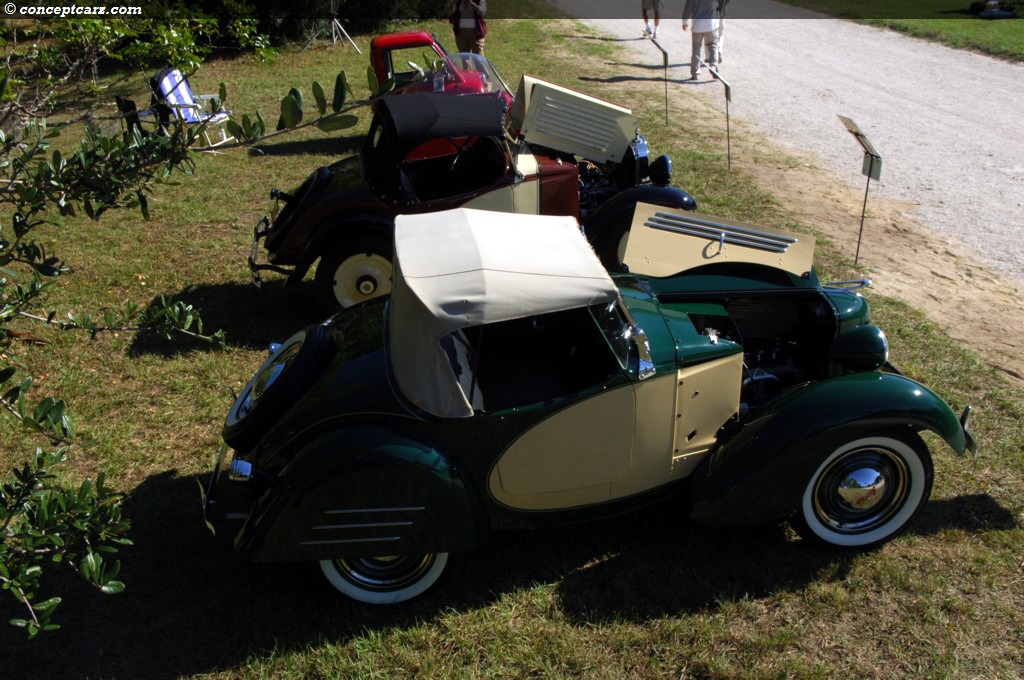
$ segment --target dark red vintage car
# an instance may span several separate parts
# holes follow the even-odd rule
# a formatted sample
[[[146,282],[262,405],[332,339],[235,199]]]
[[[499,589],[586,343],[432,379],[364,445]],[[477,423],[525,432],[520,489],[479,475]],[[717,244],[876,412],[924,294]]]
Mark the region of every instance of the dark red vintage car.
[[[287,274],[289,283],[300,282],[316,262],[315,293],[325,310],[334,311],[390,292],[393,227],[395,215],[424,213],[460,207],[515,213],[569,216],[576,218],[608,268],[618,268],[624,234],[629,230],[635,204],[642,202],[678,209],[696,210],[696,202],[685,192],[671,186],[671,160],[665,155],[649,161],[647,144],[630,109],[526,75],[513,98],[504,87],[492,96],[449,96],[451,92],[415,91],[379,98],[362,153],[315,170],[297,190],[287,193],[274,189],[270,195],[285,204],[275,218],[265,217],[255,227],[249,265],[258,283],[266,270]],[[266,250],[266,263],[259,262],[261,243]]]

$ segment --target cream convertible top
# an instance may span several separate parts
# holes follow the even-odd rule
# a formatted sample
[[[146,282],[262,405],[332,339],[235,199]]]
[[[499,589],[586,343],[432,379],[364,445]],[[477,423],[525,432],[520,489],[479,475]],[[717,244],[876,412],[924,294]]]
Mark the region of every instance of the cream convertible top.
[[[467,417],[474,412],[439,341],[445,336],[466,327],[586,306],[616,299],[619,292],[572,217],[535,216],[464,209],[413,215],[398,215],[395,227],[395,264],[390,316],[391,354],[395,378],[403,394],[426,411],[442,417]]]

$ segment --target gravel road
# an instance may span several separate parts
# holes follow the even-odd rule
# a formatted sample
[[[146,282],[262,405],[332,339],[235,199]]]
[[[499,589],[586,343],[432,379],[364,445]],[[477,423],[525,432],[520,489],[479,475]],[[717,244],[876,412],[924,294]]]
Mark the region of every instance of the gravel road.
[[[727,19],[721,73],[732,87],[731,115],[782,144],[815,154],[827,166],[855,186],[865,187],[861,148],[836,116],[852,117],[883,157],[881,180],[871,182],[870,195],[901,200],[917,206],[914,217],[930,228],[979,252],[979,260],[1024,283],[1024,209],[1024,137],[1021,133],[1021,117],[1024,113],[1024,66],[928,43],[885,30],[834,19]],[[698,82],[687,82],[691,35],[681,31],[682,0],[672,0],[663,13],[659,41],[669,54],[671,87],[690,87],[724,109],[723,87],[703,73]],[[639,39],[643,28],[638,1],[634,18],[623,18],[623,0],[593,0],[587,15],[619,18],[585,20],[594,28],[619,39],[641,63],[662,64],[662,55],[650,41]]]

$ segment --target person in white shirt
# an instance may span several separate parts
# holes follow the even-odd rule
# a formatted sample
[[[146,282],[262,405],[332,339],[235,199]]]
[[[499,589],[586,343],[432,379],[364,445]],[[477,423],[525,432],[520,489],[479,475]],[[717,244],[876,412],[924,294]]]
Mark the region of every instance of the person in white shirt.
[[[706,52],[705,60],[711,69],[717,70],[719,59],[718,33],[720,17],[720,9],[719,0],[686,0],[682,17],[682,28],[684,32],[690,29],[690,21],[692,20],[691,80],[696,80],[700,71],[700,59],[702,46]]]

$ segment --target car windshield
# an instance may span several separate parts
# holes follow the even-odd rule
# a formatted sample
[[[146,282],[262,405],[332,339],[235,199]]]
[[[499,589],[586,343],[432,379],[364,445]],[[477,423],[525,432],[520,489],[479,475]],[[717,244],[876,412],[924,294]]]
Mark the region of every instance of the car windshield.
[[[489,60],[481,55],[469,53],[456,53],[442,57],[432,52],[422,52],[422,48],[418,48],[420,55],[405,54],[413,50],[394,51],[391,56],[397,93],[432,92],[450,95],[495,95],[507,105],[511,105],[513,96],[506,82]]]
[[[619,302],[616,300],[591,306],[589,309],[591,314],[601,331],[609,347],[621,366],[626,368],[630,350],[630,342],[633,335],[633,327],[621,308]]]
[[[480,93],[508,93],[511,98],[511,92],[506,82],[491,61],[481,55],[470,53],[458,53],[449,55],[449,62],[454,65],[462,78],[480,83]]]

